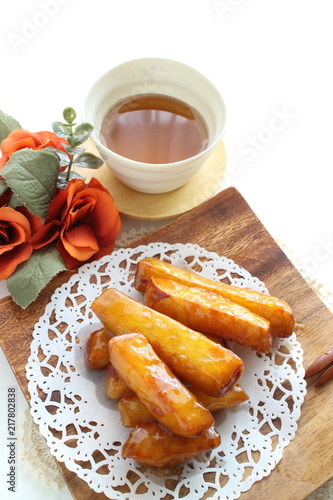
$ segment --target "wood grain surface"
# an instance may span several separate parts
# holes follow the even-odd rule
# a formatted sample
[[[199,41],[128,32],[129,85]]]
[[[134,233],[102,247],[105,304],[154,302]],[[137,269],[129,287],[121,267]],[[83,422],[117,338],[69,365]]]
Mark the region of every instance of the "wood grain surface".
[[[271,293],[289,302],[293,309],[297,321],[305,326],[298,331],[298,338],[304,350],[304,362],[305,368],[320,354],[332,346],[333,316],[302,277],[270,235],[243,198],[235,188],[229,188],[199,206],[170,224],[145,237],[137,243],[143,244],[160,241],[171,243],[193,243],[231,258],[239,265],[244,267],[253,275],[263,281]],[[333,441],[333,429],[331,421],[333,410],[332,385],[315,388],[310,380],[295,439],[289,445],[285,450],[282,459],[268,477],[254,484],[251,490],[240,495],[242,500],[256,500],[260,498],[291,500],[301,500],[330,478],[333,473],[332,459]],[[29,396],[25,371],[25,367],[30,351],[31,336],[35,322],[39,319],[54,290],[69,278],[70,273],[64,273],[53,280],[44,290],[37,301],[24,310],[15,305],[10,297],[0,300],[1,344],[27,400]],[[107,498],[104,494],[96,494],[80,479],[65,468],[63,464],[59,464],[74,498],[78,500],[102,500]]]

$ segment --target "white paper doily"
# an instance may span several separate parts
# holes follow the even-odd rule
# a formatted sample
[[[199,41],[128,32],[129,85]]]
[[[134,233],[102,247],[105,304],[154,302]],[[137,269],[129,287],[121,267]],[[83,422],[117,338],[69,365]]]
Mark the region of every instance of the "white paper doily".
[[[254,483],[270,473],[281,458],[284,449],[294,437],[301,408],[306,391],[302,361],[303,353],[294,333],[289,339],[276,339],[270,355],[259,354],[251,349],[234,344],[230,346],[244,360],[245,370],[240,382],[251,398],[232,410],[226,410],[216,415],[216,427],[223,439],[220,447],[187,463],[174,476],[160,477],[150,470],[145,470],[134,461],[120,457],[122,446],[131,431],[121,425],[117,405],[105,395],[104,374],[86,371],[84,360],[85,342],[89,334],[101,325],[90,309],[91,302],[106,288],[115,287],[137,300],[142,300],[142,295],[132,287],[136,261],[148,256],[155,256],[179,266],[193,269],[206,277],[268,293],[263,283],[232,261],[195,245],[155,243],[133,249],[120,249],[96,262],[85,265],[66,283],[56,290],[43,315],[35,326],[27,368],[28,386],[31,397],[31,413],[54,456],[87,483],[95,492],[103,492],[108,498],[138,500],[170,498],[193,500],[204,498],[235,500]]]

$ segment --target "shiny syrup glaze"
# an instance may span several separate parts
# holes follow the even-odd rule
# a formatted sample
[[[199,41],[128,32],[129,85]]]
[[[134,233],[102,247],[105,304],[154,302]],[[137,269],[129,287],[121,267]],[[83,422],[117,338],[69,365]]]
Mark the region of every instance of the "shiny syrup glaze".
[[[120,335],[126,333],[140,333],[148,339],[157,354],[170,368],[180,378],[192,386],[194,378],[197,386],[206,393],[212,396],[221,396],[227,393],[240,377],[243,369],[243,362],[234,353],[199,333],[190,329],[170,318],[155,311],[115,289],[109,288],[102,293],[92,304],[92,309],[107,330],[114,335]]]
[[[208,142],[208,133],[206,124],[200,114],[192,107],[180,100],[163,94],[144,94],[120,102],[108,111],[102,123],[100,134],[102,143],[111,150],[120,155],[136,161],[154,164],[177,162],[196,155],[206,149]]]
[[[100,370],[104,369],[107,365],[109,361],[109,354],[108,343],[110,339],[110,335],[106,332],[104,328],[102,328],[92,332],[88,338],[86,345],[86,365],[89,370]]]

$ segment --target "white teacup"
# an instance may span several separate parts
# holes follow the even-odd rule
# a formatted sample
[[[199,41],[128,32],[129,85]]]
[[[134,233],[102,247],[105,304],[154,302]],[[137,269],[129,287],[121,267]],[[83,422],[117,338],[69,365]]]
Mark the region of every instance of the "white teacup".
[[[224,132],[226,119],[226,111],[223,99],[214,85],[198,71],[185,64],[173,60],[157,58],[145,58],[126,62],[113,68],[99,78],[89,92],[85,100],[83,111],[83,120],[94,125],[94,130],[91,136],[101,156],[117,178],[130,188],[145,193],[165,193],[180,187],[196,174],[221,140]],[[145,94],[164,94],[181,100],[196,110],[204,120],[208,130],[208,144],[203,151],[191,157],[170,163],[146,163],[134,160],[118,154],[111,150],[102,143],[100,133],[101,125],[108,111],[122,100]]]

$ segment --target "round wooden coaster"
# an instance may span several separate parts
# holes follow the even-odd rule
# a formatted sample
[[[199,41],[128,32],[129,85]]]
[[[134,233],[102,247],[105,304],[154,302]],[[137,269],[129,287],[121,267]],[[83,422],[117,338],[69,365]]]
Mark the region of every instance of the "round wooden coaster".
[[[120,213],[129,217],[137,219],[150,220],[159,220],[171,218],[182,215],[209,198],[216,192],[220,185],[225,173],[226,167],[226,152],[223,140],[207,160],[197,174],[184,185],[177,189],[168,193],[156,194],[147,194],[136,191],[126,186],[114,176],[105,163],[100,169],[96,170],[84,169],[76,168],[75,170],[88,181],[92,177],[96,178],[109,190]],[[90,140],[85,144],[86,150],[98,155],[97,150],[92,141]]]

